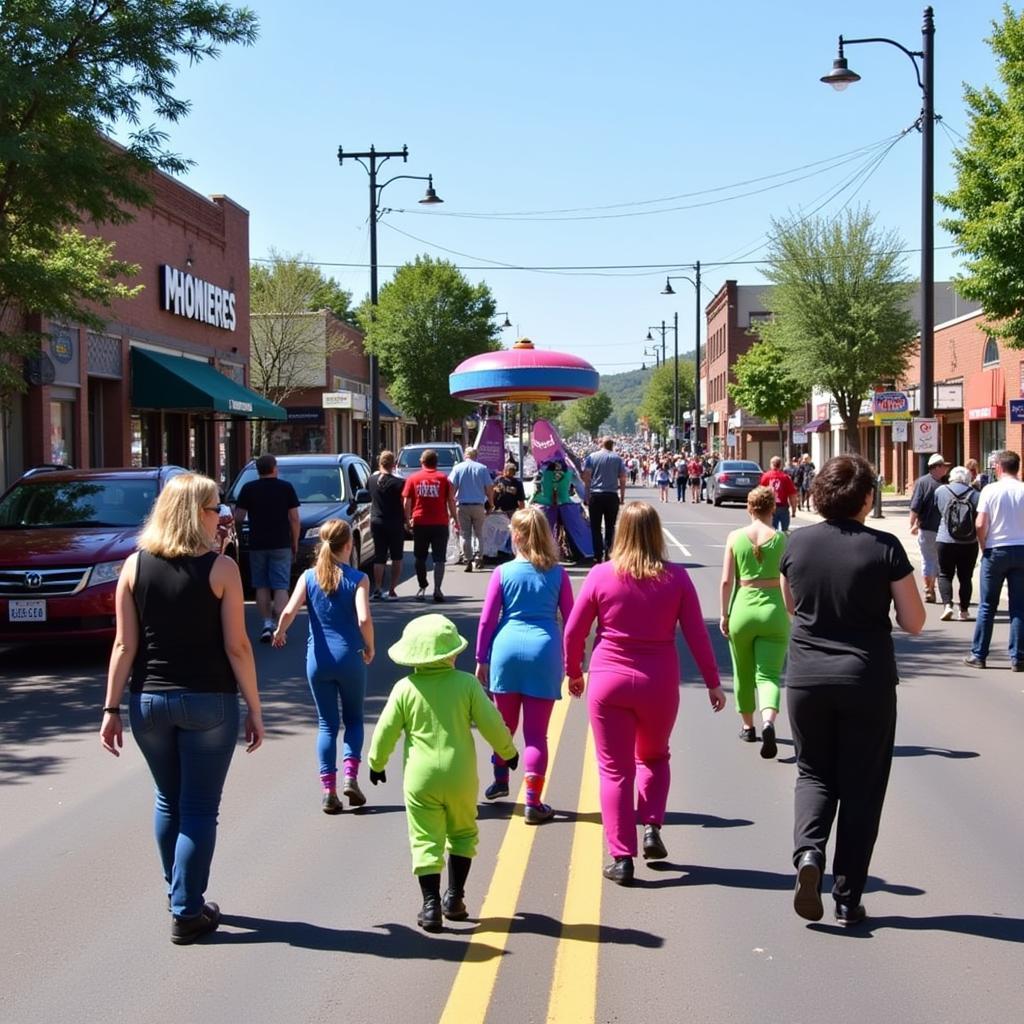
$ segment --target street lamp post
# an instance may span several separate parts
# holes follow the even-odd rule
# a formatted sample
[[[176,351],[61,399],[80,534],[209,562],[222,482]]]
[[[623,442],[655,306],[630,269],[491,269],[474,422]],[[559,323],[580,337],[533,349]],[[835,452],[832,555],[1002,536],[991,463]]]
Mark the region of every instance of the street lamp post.
[[[695,386],[693,427],[694,431],[694,449],[699,455],[700,439],[701,397],[700,353],[701,323],[701,265],[699,260],[693,264],[694,274],[693,278],[687,275],[667,276],[665,287],[660,294],[669,295],[675,294],[674,290],[671,285],[671,280],[682,279],[689,281],[695,288]],[[676,314],[676,325],[678,325],[678,314]],[[678,344],[678,326],[677,328],[677,346]],[[678,360],[678,350],[676,354]]]
[[[419,202],[426,205],[434,205],[444,201],[437,196],[431,176],[397,175],[378,185],[377,176],[379,168],[391,158],[400,158],[405,163],[408,157],[407,145],[400,151],[377,151],[372,145],[367,152],[346,152],[339,146],[337,153],[339,165],[347,159],[357,160],[367,171],[369,176],[370,214],[370,295],[371,307],[377,307],[378,296],[377,225],[380,214],[379,198],[384,188],[393,181],[403,179],[427,181],[428,185],[424,196]],[[368,357],[370,380],[370,438],[367,453],[371,466],[375,466],[380,442],[380,388],[379,365],[376,354],[370,353]]]
[[[932,6],[924,8],[922,30],[922,51],[911,51],[898,42],[884,37],[849,39],[839,36],[837,57],[833,62],[833,69],[820,80],[839,91],[860,80],[860,76],[848,68],[844,52],[844,46],[879,42],[891,45],[902,51],[911,60],[922,96],[922,109],[918,125],[922,138],[921,218],[921,288],[920,381],[919,415],[930,419],[934,410],[934,365],[934,243],[933,210],[934,178],[934,20]],[[922,476],[927,472],[927,453],[919,454],[919,471]]]

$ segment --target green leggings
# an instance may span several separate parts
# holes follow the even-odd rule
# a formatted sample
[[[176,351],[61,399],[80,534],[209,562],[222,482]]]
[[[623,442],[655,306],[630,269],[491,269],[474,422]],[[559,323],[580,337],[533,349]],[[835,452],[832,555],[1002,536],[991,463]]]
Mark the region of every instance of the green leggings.
[[[789,639],[790,624],[780,589],[774,588],[738,587],[731,604],[729,620],[729,642],[733,665],[735,701],[738,713],[749,714],[755,712],[755,689],[759,708],[779,710],[781,676]]]

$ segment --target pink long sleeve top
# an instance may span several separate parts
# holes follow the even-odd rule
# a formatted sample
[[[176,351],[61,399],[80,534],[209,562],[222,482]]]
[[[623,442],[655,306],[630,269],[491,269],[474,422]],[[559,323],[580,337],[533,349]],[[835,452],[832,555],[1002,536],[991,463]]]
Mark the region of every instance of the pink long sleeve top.
[[[564,630],[565,670],[570,679],[582,675],[585,641],[596,618],[597,630],[590,668],[619,666],[630,667],[653,656],[672,660],[678,669],[675,644],[675,631],[678,624],[708,690],[721,685],[717,665],[695,588],[685,568],[675,563],[667,563],[661,578],[639,580],[618,574],[613,564],[608,562],[595,566],[587,575]]]

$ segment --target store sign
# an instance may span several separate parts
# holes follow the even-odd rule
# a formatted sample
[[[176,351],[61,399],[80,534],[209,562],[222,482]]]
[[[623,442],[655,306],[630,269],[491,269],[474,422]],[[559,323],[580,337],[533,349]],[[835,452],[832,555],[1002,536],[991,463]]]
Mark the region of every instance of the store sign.
[[[286,407],[287,419],[288,423],[319,425],[323,424],[323,408],[315,406],[297,406],[293,407]]]
[[[798,445],[803,445],[807,444],[807,434],[803,431],[795,431],[793,432],[792,443]]]
[[[233,412],[246,413],[251,413],[255,410],[251,402],[232,398],[228,400],[229,410]]]
[[[962,408],[963,402],[963,384],[957,384],[955,385],[940,385],[935,387],[935,409],[958,409]]]
[[[972,421],[979,420],[997,420],[1003,418],[1004,410],[1002,406],[988,406],[982,407],[972,408],[968,410],[968,419]]]
[[[871,400],[871,412],[875,424],[879,425],[899,420],[910,420],[910,405],[907,393],[900,391],[882,391],[875,393]]]
[[[161,308],[170,313],[231,331],[235,331],[237,324],[235,291],[221,288],[168,265],[160,265],[160,294]]]
[[[913,450],[917,453],[933,453],[938,451],[938,437],[939,433],[937,420],[933,418],[916,418],[912,420],[913,430]]]
[[[322,395],[322,407],[326,409],[346,409],[356,411],[365,412],[367,407],[367,399],[365,395],[344,391],[326,392]]]
[[[1011,423],[1024,423],[1024,399],[1011,399],[1009,402],[1009,419]]]
[[[909,425],[907,421],[903,420],[901,421],[894,421],[891,425],[891,434],[893,443],[907,443],[909,431],[908,429]]]

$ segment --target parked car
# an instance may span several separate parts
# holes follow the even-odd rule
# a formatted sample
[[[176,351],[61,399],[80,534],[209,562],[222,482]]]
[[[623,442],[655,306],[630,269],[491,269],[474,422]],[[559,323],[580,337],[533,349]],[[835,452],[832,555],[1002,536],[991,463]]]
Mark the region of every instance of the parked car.
[[[30,471],[0,496],[0,643],[66,640],[112,640],[114,633],[114,597],[117,579],[126,558],[135,550],[141,527],[155,499],[169,479],[186,471],[176,465],[147,468]],[[218,544],[220,552],[235,555],[236,539],[230,509],[222,505]]]
[[[407,445],[400,450],[396,462],[395,474],[400,478],[404,479],[421,469],[420,458],[425,450],[432,449],[437,453],[438,459],[437,470],[449,476],[454,466],[464,458],[463,449],[460,444],[452,442],[431,442]]]
[[[327,519],[338,518],[350,523],[354,538],[352,564],[358,567],[371,559],[374,551],[370,525],[370,495],[367,487],[370,471],[366,462],[355,454],[320,454],[310,453],[277,456],[278,477],[293,485],[300,502],[300,534],[298,554],[293,564],[293,580],[313,563],[321,526]],[[241,489],[245,484],[258,478],[254,459],[244,467],[233,482],[226,496],[227,501],[233,508]],[[239,528],[239,559],[245,585],[249,584],[248,555],[249,527],[246,519]]]
[[[719,506],[725,501],[745,502],[750,491],[759,484],[763,469],[755,462],[744,460],[722,460],[717,465],[714,472],[707,480],[707,502]]]

